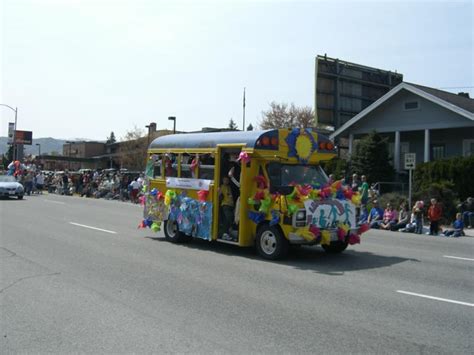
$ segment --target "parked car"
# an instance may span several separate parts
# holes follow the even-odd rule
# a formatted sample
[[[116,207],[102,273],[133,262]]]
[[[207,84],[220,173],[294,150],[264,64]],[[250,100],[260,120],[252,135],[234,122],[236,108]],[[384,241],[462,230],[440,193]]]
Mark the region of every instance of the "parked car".
[[[18,182],[15,178],[16,177],[5,175],[1,175],[0,178],[0,196],[9,197],[11,196],[14,197],[16,196],[18,199],[22,199],[24,195],[24,189],[23,185]]]

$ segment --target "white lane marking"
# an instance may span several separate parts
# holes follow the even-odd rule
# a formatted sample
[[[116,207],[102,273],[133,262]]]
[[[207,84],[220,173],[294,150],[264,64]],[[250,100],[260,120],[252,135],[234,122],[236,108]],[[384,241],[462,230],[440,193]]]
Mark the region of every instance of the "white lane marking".
[[[443,257],[448,258],[463,260],[474,261],[474,259],[470,258],[459,257],[453,256],[444,255]]]
[[[421,294],[410,292],[399,290],[395,291],[402,294],[403,294],[415,296],[429,299],[447,302],[450,303],[458,304],[467,306],[472,307],[474,307],[474,304],[472,303],[463,302],[454,300],[437,297]]]
[[[69,222],[70,224],[78,226],[95,230],[101,231],[112,234],[117,234],[117,232],[103,229],[95,227],[85,225],[72,222]]]
[[[51,203],[61,204],[63,205],[67,203],[56,201],[46,199],[43,201]]]

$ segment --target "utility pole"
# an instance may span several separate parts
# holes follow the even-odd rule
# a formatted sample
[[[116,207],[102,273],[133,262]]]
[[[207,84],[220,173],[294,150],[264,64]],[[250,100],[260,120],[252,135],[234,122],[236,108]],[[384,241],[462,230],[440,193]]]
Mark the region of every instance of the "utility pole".
[[[245,115],[246,99],[245,97],[246,89],[244,86],[243,97],[243,122],[242,131],[245,131],[246,130],[245,121]]]

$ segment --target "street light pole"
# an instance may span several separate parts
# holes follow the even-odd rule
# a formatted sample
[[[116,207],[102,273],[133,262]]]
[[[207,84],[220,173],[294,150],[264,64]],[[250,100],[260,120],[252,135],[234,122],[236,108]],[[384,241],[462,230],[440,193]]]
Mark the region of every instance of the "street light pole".
[[[176,117],[172,116],[168,117],[168,120],[172,120],[174,122],[173,125],[173,134],[176,134]]]
[[[14,111],[15,113],[15,119],[13,135],[13,140],[12,144],[13,146],[13,160],[17,160],[17,154],[16,141],[15,143],[16,137],[17,123],[17,119],[18,107],[14,108],[8,105],[4,104],[0,104],[0,106],[4,106]]]
[[[70,141],[66,141],[66,142],[69,146],[68,163],[68,169],[71,170],[71,153],[72,143],[74,142]]]

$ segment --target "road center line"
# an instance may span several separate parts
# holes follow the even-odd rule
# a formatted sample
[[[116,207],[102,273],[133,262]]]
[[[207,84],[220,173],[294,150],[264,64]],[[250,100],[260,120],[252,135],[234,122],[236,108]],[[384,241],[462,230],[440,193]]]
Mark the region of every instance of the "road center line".
[[[470,258],[459,257],[453,256],[444,255],[443,257],[448,258],[463,260],[474,261],[474,259]]]
[[[441,301],[451,303],[468,306],[470,307],[474,307],[474,304],[472,303],[463,302],[454,300],[436,297],[427,295],[410,292],[399,290],[395,291],[398,293],[424,298]]]
[[[45,199],[44,201],[46,202],[60,204],[64,205],[67,203],[56,201]]]
[[[77,226],[91,229],[101,231],[112,234],[117,234],[117,232],[103,229],[95,227],[85,225],[72,222],[68,222],[71,224]]]

